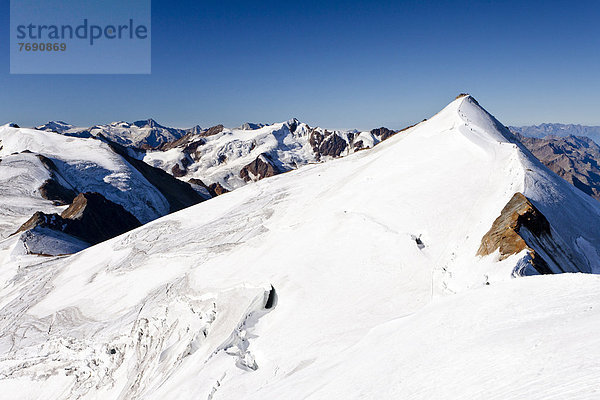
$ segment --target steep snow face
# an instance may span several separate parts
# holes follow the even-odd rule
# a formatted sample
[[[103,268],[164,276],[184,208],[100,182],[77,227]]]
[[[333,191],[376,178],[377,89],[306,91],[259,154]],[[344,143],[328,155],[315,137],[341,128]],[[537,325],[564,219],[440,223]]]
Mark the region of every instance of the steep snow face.
[[[57,168],[57,174],[62,184],[78,193],[85,192],[100,192],[108,199],[122,206],[137,217],[140,221],[145,222],[155,219],[169,212],[169,206],[163,195],[153,186],[134,168],[105,144],[98,140],[75,138],[48,132],[2,127],[0,131],[0,156],[2,160],[0,164],[0,175],[11,182],[2,188],[6,202],[2,201],[4,215],[13,214],[19,219],[31,217],[30,210],[36,207],[35,211],[57,211],[49,209],[49,202],[42,201],[39,192],[39,188],[44,179],[48,179],[48,171],[35,160],[37,153],[50,159]],[[15,163],[26,161],[31,165],[16,170]],[[28,199],[22,203],[18,196],[23,197],[23,193],[27,194]],[[20,210],[27,211],[25,216]],[[22,207],[15,206],[15,201]],[[12,179],[18,174],[18,179]],[[31,152],[35,154],[22,153]]]
[[[573,188],[531,160],[531,155],[510,140],[503,127],[470,97],[461,97],[430,119],[369,150],[260,181],[201,204],[170,215],[70,257],[33,263],[29,258],[5,260],[0,271],[0,324],[0,390],[14,398],[146,398],[150,399],[379,398],[522,398],[531,393],[546,398],[567,394],[579,398],[594,398],[597,387],[581,384],[582,372],[595,377],[600,349],[595,338],[584,334],[600,323],[598,279],[592,276],[529,277],[513,280],[513,273],[527,257],[526,250],[499,261],[496,255],[476,257],[481,240],[503,208],[516,192],[524,192],[544,211],[557,234],[581,260],[590,259],[598,247],[594,228],[576,229],[580,220],[599,226],[598,208],[587,202],[575,215],[555,213],[560,202],[581,200]]]
[[[218,183],[228,190],[236,189],[248,183],[239,175],[242,169],[262,156],[266,156],[273,163],[273,167],[282,172],[291,170],[303,165],[329,160],[352,153],[356,150],[372,147],[382,139],[370,132],[342,131],[330,131],[320,128],[312,128],[305,124],[293,119],[286,122],[261,127],[248,125],[234,130],[224,129],[217,134],[192,138],[181,145],[164,151],[154,151],[146,153],[144,161],[186,180],[193,178],[200,179],[207,185]]]
[[[51,174],[36,155],[29,153],[22,153],[5,155],[0,153],[0,205],[0,240],[12,234],[36,211],[41,211],[47,213],[54,213],[62,211],[64,207],[54,205],[52,201],[43,198],[38,191],[44,182],[51,178]]]

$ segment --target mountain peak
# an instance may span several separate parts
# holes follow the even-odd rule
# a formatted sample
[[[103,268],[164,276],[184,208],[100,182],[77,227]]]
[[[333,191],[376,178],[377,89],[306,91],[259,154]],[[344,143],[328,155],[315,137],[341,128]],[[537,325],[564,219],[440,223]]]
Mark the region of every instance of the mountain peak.
[[[155,120],[151,118],[147,118],[149,119],[132,122],[134,123],[132,124],[140,128],[145,127],[155,128],[156,127],[163,127]]]

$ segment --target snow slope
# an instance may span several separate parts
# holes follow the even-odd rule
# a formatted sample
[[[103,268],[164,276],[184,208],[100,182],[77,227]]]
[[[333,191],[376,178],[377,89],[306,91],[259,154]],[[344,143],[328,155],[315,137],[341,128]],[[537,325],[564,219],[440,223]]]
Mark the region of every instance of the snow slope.
[[[52,201],[42,198],[39,193],[39,189],[45,181],[51,178],[51,174],[34,154],[30,153],[5,154],[0,153],[0,205],[0,240],[12,234],[36,211],[41,211],[47,213],[61,212],[66,207],[55,206]]]
[[[599,205],[541,166],[523,147],[512,143],[504,128],[469,97],[460,97],[429,120],[366,151],[260,181],[201,204],[167,216],[72,256],[33,262],[28,257],[5,260],[0,271],[0,390],[13,398],[182,399],[481,398],[597,398],[599,339],[590,334],[600,325],[600,280],[592,275],[533,276],[513,280],[516,267],[527,260],[526,250],[498,262],[498,255],[476,257],[481,240],[515,192],[523,192],[546,214],[554,232],[583,268],[592,268],[600,243]]]
[[[36,155],[42,155],[52,160],[58,170],[58,177],[62,184],[78,193],[85,192],[99,192],[108,199],[123,206],[143,223],[169,213],[169,206],[163,195],[153,186],[134,168],[105,144],[98,140],[69,137],[54,133],[5,127],[0,127],[0,178],[5,183],[0,190],[0,214],[10,216],[11,220],[3,219],[3,226],[2,236],[13,232],[36,211],[56,212],[56,207],[52,207],[50,201],[42,199],[38,189],[44,181],[49,178],[49,171],[40,161]]]

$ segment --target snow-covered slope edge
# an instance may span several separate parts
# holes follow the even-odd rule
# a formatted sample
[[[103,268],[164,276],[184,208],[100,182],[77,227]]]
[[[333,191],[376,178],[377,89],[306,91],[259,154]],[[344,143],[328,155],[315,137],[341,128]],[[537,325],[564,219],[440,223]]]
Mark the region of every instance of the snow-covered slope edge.
[[[133,231],[69,257],[23,267],[26,260],[5,262],[0,270],[0,350],[0,390],[14,398],[205,398],[209,399],[266,398],[428,398],[446,389],[449,398],[523,398],[533,391],[542,398],[564,395],[593,398],[595,388],[587,383],[600,353],[597,340],[580,334],[598,325],[598,278],[592,276],[528,277],[512,281],[513,271],[528,256],[526,248],[499,261],[499,253],[477,257],[482,239],[516,193],[523,193],[542,212],[566,246],[581,260],[590,260],[598,245],[595,228],[578,228],[576,222],[584,220],[598,226],[598,208],[508,139],[499,124],[469,97],[458,98],[434,117],[368,151],[267,179],[155,221]],[[559,213],[561,202],[575,202],[574,215]],[[457,383],[457,371],[463,372],[465,385]],[[590,369],[578,370],[583,356]],[[455,297],[443,295],[475,287]]]
[[[0,130],[0,240],[14,233],[35,213],[40,212],[50,215],[62,213],[78,194],[95,192],[132,214],[141,222],[146,222],[196,203],[204,199],[187,184],[175,179],[161,170],[153,168],[119,150],[118,145],[103,142],[99,140],[68,137],[54,133],[3,126]],[[60,233],[49,238],[54,251],[39,245],[44,241],[41,234],[34,239],[40,254],[61,254],[61,248],[55,246],[65,238]],[[118,222],[104,221],[114,227]],[[66,242],[69,251],[73,248]],[[86,241],[85,236],[78,239]],[[35,235],[27,237],[32,240]]]

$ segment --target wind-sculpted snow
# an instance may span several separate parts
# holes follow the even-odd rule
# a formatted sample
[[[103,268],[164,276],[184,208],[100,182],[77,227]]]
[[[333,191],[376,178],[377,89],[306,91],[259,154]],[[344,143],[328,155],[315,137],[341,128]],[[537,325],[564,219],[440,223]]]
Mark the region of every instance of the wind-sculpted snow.
[[[4,170],[4,161],[16,156],[33,164],[35,155],[42,155],[50,159],[57,169],[62,182],[77,193],[88,192],[100,192],[108,199],[123,206],[141,221],[147,222],[169,213],[169,206],[163,195],[153,186],[134,168],[105,144],[98,140],[67,137],[58,134],[25,129],[2,127],[0,131],[0,140],[2,148],[0,152],[3,162],[0,163],[0,171]],[[6,186],[6,190],[18,192],[28,190],[28,197],[35,197],[43,179],[48,179],[48,171],[37,161],[35,165],[21,170],[25,175],[36,174],[34,178],[18,178],[22,179],[30,179],[13,189],[13,183]],[[24,219],[30,217],[32,213],[27,213]],[[39,208],[33,211],[45,211]],[[3,206],[11,203],[3,202]],[[27,209],[34,209],[33,205]]]
[[[476,256],[483,238],[514,194],[523,193],[547,219],[554,237],[576,254],[572,264],[585,268],[597,261],[600,219],[597,204],[540,165],[508,135],[502,126],[470,97],[460,97],[429,120],[391,138],[372,149],[265,179],[163,218],[69,257],[41,259],[27,255],[4,256],[10,250],[8,242],[0,242],[0,355],[0,391],[13,398],[88,399],[189,399],[474,398],[478,399],[563,398],[596,398],[598,389],[595,379],[600,346],[592,332],[600,322],[599,278],[591,275],[532,276],[515,279],[532,259],[526,248],[501,260],[497,251],[484,257]],[[538,243],[543,249],[561,251],[551,243]],[[574,205],[568,213],[559,213],[564,203]],[[579,228],[581,220],[591,225]]]
[[[26,153],[2,155],[0,163],[0,240],[12,234],[36,211],[51,213],[61,211],[64,207],[55,206],[52,202],[41,197],[38,192],[43,183],[51,177],[50,173],[34,154]]]
[[[17,385],[25,379],[36,377],[48,383],[42,387],[23,388],[19,395],[72,398],[91,395],[95,397],[136,398],[149,395],[169,377],[185,359],[192,356],[208,363],[213,355],[223,352],[232,356],[238,366],[252,370],[258,368],[251,353],[245,336],[252,327],[247,321],[267,313],[264,309],[269,293],[268,288],[236,287],[215,293],[193,290],[185,279],[178,279],[153,291],[131,310],[110,319],[101,319],[85,315],[76,307],[69,307],[45,318],[23,317],[21,327],[0,338],[0,346],[3,355],[0,359],[0,382]],[[25,278],[43,280],[49,275],[31,272]],[[69,381],[56,392],[53,377],[58,377],[59,385]],[[39,285],[36,295],[43,294],[43,286]],[[125,385],[115,385],[120,377]],[[4,321],[13,319],[3,315]],[[89,332],[97,332],[92,339]]]

